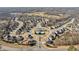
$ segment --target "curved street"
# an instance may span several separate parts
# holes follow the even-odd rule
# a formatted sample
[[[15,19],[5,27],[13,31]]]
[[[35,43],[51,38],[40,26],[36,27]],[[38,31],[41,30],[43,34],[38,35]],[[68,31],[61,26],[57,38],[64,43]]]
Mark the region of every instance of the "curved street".
[[[17,18],[16,16],[15,21],[19,23],[19,25],[16,29],[11,32],[11,35],[16,35],[17,30],[18,30],[23,26],[23,22],[18,20],[18,16]]]
[[[44,47],[42,45],[40,49],[38,46],[34,47],[29,47],[25,49],[26,48],[14,48],[6,46],[2,46],[3,51],[4,50],[8,49],[9,50],[22,50],[33,51],[31,50],[35,51],[33,50],[37,51],[35,50],[41,50],[41,51],[45,50],[49,51],[47,50],[67,50],[67,47],[62,47],[64,46],[61,47],[49,49],[47,49]],[[64,28],[69,24],[74,22],[75,18],[72,18],[71,21],[70,21],[67,23],[58,28],[51,30],[50,31],[48,35],[46,37],[47,39],[49,35],[53,33],[51,32],[54,32],[60,29]],[[16,35],[16,31],[20,29],[23,25],[23,22],[19,21],[18,18],[15,18],[15,21],[19,23],[19,25],[16,29],[12,31],[11,35]]]

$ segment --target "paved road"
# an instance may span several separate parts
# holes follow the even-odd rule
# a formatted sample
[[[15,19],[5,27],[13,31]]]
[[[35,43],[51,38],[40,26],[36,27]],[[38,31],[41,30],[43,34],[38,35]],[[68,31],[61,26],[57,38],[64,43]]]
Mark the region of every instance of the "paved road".
[[[11,32],[11,35],[16,35],[17,30],[18,30],[23,26],[23,22],[18,20],[17,16],[15,19],[15,21],[19,23],[19,25],[16,29]]]
[[[62,50],[60,51],[68,49],[66,48],[68,47],[63,47],[57,48],[47,49],[42,46],[40,49],[37,45],[37,47],[33,47],[23,48],[11,48],[6,46],[2,46],[3,50],[5,49],[6,51],[6,49],[10,51],[11,50],[15,51],[13,50],[18,51],[22,50],[21,51],[23,50],[24,52],[24,50],[31,51],[40,51],[38,50],[43,51],[47,51],[50,50],[48,51],[52,50],[54,51],[55,50],[59,50],[57,51]],[[69,24],[74,22],[75,18],[72,18],[72,20],[65,24],[60,27],[53,30],[51,30],[49,34],[51,34],[53,32],[65,27]],[[16,28],[17,29],[12,31],[15,33],[17,33],[15,32],[23,26],[23,22],[19,21],[18,22],[18,18],[16,18],[16,22],[20,23],[18,24],[20,25]],[[14,35],[13,33],[12,35]]]
[[[51,30],[50,29],[50,33],[51,35],[53,31],[54,32],[63,28],[64,28],[69,24],[73,23],[75,19],[76,18],[72,18],[71,21],[70,21],[67,23],[58,28]]]

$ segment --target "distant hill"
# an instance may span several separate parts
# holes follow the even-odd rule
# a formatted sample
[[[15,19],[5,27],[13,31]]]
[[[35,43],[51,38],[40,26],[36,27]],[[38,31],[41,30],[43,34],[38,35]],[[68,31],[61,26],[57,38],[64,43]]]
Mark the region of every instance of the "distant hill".
[[[67,8],[63,7],[0,7],[0,12],[28,12],[41,11],[51,11],[58,10],[62,11],[63,9],[63,11],[74,10],[78,10],[79,12],[79,8],[77,7],[65,7]]]
[[[23,12],[21,13],[30,12],[46,12],[50,14],[64,13],[71,14],[72,14],[76,13],[74,14],[79,13],[79,7],[0,7],[0,17],[8,17],[13,15],[9,14],[10,13],[14,13],[18,12],[16,13]]]

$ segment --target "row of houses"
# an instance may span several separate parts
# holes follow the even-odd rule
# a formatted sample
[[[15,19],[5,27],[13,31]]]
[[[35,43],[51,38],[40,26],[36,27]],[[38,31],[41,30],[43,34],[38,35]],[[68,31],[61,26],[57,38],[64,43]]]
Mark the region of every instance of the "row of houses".
[[[3,36],[3,39],[2,40],[8,43],[19,43],[17,44],[22,45],[24,41],[24,37],[20,36],[12,36],[8,34],[9,35]],[[32,35],[28,35],[28,40],[27,44],[30,46],[35,46],[37,42],[33,37]]]
[[[54,40],[66,31],[65,30],[64,28],[61,29],[56,31],[50,35],[46,42],[49,46],[49,44],[54,44]]]
[[[15,43],[22,44],[22,41],[25,39],[21,36],[16,36],[6,35],[5,38],[4,36],[2,40],[10,43]]]

